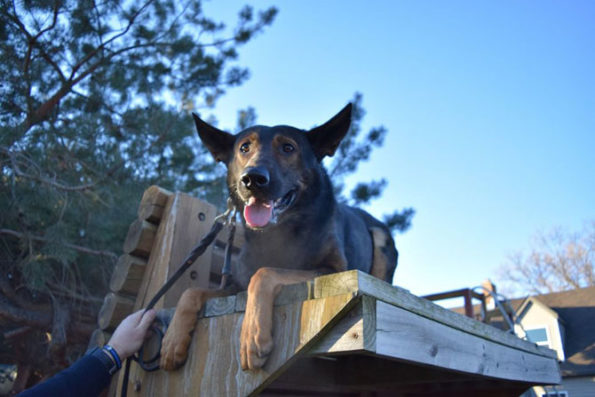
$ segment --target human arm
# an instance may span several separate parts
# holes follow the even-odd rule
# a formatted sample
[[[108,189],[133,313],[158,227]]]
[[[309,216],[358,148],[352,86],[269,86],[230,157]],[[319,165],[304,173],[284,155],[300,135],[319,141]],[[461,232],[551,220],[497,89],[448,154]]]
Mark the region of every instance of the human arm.
[[[54,396],[66,397],[71,396],[98,396],[109,384],[111,377],[110,368],[114,366],[109,363],[113,358],[104,348],[95,350],[81,358],[68,368],[60,372],[48,380],[22,392],[19,397]],[[145,313],[141,310],[134,313],[125,318],[116,329],[108,343],[117,353],[120,360],[124,360],[138,350],[142,344],[148,329],[155,317],[155,310],[150,310]]]

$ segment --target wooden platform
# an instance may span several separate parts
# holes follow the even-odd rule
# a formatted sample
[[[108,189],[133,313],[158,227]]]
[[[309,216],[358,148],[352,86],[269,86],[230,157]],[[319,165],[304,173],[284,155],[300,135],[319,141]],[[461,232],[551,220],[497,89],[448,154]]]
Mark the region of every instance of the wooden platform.
[[[172,372],[159,371],[148,373],[133,363],[128,388],[128,396],[185,396],[310,395],[381,395],[394,396],[425,395],[446,395],[517,396],[532,385],[559,383],[560,377],[555,352],[522,340],[517,337],[448,310],[361,272],[351,271],[317,278],[309,282],[285,287],[275,302],[274,327],[275,347],[264,368],[258,371],[242,371],[239,364],[239,334],[246,302],[245,293],[209,301],[198,322],[187,363],[180,370]],[[196,222],[200,214],[212,218],[215,210],[205,211],[205,204],[184,195],[167,193],[161,217],[152,221],[154,239],[148,256],[143,259],[145,271],[135,297],[127,291],[134,290],[129,284],[140,277],[138,271],[129,270],[132,281],[119,281],[130,288],[116,291],[106,298],[112,314],[143,306],[172,271],[176,263],[174,256],[184,256],[189,249],[175,248],[181,244],[180,232]],[[218,260],[216,246],[198,266],[195,276],[187,279],[184,285],[214,282]],[[96,337],[96,344],[119,320],[108,318],[106,309],[100,319],[101,330]],[[174,306],[179,290],[165,296],[165,307]],[[191,238],[185,244],[190,246],[200,239],[200,234]],[[121,379],[114,379],[111,396]]]

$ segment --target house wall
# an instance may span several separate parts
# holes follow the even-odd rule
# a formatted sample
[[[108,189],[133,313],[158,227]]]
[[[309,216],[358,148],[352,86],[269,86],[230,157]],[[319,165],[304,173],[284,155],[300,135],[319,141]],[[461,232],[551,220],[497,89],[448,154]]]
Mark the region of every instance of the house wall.
[[[547,392],[551,393],[555,391],[562,393],[565,392],[568,397],[591,397],[595,396],[595,377],[574,377],[563,379],[561,384],[556,386],[536,386],[524,393],[521,397],[542,397]]]
[[[538,304],[533,303],[530,309],[525,314],[521,320],[522,327],[526,330],[542,327],[546,328],[550,345],[549,347],[557,352],[559,361],[564,361],[565,357],[563,347],[563,339],[564,331],[556,316],[552,312],[552,311]],[[517,335],[523,334],[517,330]]]
[[[568,391],[568,397],[591,397],[595,396],[595,376],[591,377],[581,377],[565,378],[562,383],[559,387],[559,390],[564,390]]]

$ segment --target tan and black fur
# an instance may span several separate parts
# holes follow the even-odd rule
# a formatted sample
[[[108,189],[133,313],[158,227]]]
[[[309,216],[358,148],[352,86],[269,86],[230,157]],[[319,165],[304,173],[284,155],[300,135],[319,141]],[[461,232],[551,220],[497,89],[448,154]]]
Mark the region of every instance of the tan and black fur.
[[[228,170],[227,182],[231,196],[246,225],[246,241],[236,265],[232,269],[232,286],[224,291],[188,289],[180,300],[163,344],[161,366],[166,369],[174,369],[184,362],[197,313],[208,298],[243,290],[248,290],[247,306],[241,332],[240,355],[242,369],[254,369],[263,366],[272,348],[272,319],[273,301],[282,286],[311,279],[318,275],[355,269],[366,272],[391,283],[396,266],[398,254],[389,230],[385,225],[364,211],[339,203],[334,197],[332,185],[322,163],[324,156],[332,156],[348,130],[351,122],[351,103],[324,125],[305,131],[288,126],[254,126],[234,135],[219,130],[194,116],[199,136],[216,160],[224,163]]]

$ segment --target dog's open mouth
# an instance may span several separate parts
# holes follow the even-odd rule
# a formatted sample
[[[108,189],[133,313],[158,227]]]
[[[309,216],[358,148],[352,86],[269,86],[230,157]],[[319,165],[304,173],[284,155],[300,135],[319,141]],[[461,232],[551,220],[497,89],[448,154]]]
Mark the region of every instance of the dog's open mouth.
[[[248,226],[252,228],[261,228],[272,222],[272,223],[276,222],[278,216],[290,207],[296,199],[297,193],[297,189],[292,189],[282,197],[276,200],[271,200],[267,201],[259,200],[254,197],[250,197],[246,203],[243,212],[244,218]]]

